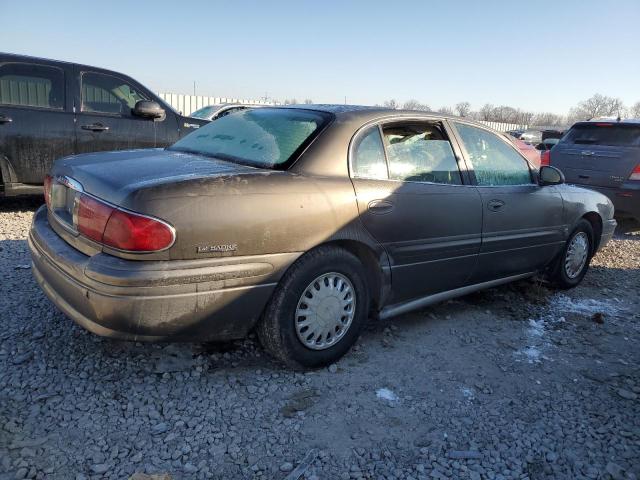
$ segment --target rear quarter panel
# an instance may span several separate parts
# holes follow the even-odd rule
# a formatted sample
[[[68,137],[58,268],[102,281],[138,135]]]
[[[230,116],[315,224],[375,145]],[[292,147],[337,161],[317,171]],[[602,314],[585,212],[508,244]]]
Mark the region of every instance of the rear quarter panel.
[[[172,259],[189,259],[211,257],[259,255],[306,251],[324,242],[340,239],[358,239],[367,243],[373,243],[361,226],[352,186],[348,178],[330,177],[314,178],[288,172],[266,171],[264,172],[195,179],[174,184],[161,185],[133,193],[126,203],[127,208],[162,218],[176,228],[176,243],[167,251],[152,255]],[[229,251],[212,251],[220,246],[232,246]]]

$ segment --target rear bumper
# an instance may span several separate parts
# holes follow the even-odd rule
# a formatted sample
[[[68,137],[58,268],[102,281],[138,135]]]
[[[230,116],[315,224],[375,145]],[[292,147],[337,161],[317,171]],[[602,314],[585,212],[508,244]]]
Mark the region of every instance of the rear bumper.
[[[607,196],[612,202],[615,208],[615,215],[619,217],[632,217],[639,221],[640,221],[640,184],[636,186],[628,183],[619,188],[614,188],[587,186],[586,187],[599,192]]]
[[[265,257],[237,257],[211,258],[183,261],[129,261],[103,254],[87,256],[72,247],[59,237],[49,224],[44,206],[35,213],[29,236],[29,247],[32,258],[34,276],[48,297],[66,314],[81,326],[98,335],[131,340],[175,340],[194,341],[225,340],[243,337],[254,326],[285,268],[297,258],[298,254],[284,254]]]

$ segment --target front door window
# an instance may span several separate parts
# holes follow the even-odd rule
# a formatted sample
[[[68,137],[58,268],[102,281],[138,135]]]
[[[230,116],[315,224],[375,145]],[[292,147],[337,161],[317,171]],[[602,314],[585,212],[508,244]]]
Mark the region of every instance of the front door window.
[[[129,116],[137,101],[142,100],[148,100],[148,98],[135,87],[115,76],[88,72],[82,75],[82,112],[104,113]]]
[[[525,159],[511,146],[494,134],[486,130],[466,124],[456,122],[455,126],[461,137],[474,170],[478,186],[498,186],[532,184],[532,179],[530,169]]]

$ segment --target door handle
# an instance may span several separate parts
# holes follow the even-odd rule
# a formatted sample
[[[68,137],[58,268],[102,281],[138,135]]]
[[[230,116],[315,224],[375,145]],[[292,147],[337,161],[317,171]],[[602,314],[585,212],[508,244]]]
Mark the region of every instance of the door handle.
[[[492,211],[497,211],[501,210],[504,206],[505,202],[501,200],[493,199],[495,200],[490,200],[487,205],[487,208]]]
[[[12,118],[9,117],[4,115],[0,115],[0,124],[10,123],[13,121]]]
[[[104,125],[100,123],[94,123],[96,124],[83,125],[80,127],[84,130],[87,130],[96,132],[105,131],[109,130],[109,127]]]
[[[579,175],[577,176],[581,179],[588,179],[591,177],[587,175]]]
[[[379,199],[371,201],[368,205],[368,209],[371,213],[376,214],[384,214],[388,213],[392,211],[394,207],[392,203],[386,200]]]

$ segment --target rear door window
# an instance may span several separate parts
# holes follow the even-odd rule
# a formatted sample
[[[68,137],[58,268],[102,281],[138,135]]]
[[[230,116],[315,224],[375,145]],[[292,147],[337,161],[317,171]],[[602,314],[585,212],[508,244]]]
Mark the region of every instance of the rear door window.
[[[352,172],[352,177],[375,179],[388,179],[387,167],[384,148],[380,134],[379,128],[375,126],[359,138],[353,151]]]
[[[417,122],[386,125],[382,129],[388,162],[389,178],[393,180],[447,184],[462,184],[461,176],[452,147],[440,123]]]
[[[123,80],[115,76],[90,72],[86,72],[82,74],[82,112],[104,113],[129,116],[137,101],[142,100],[148,100],[147,96],[140,92],[138,88]]]
[[[22,63],[10,63],[0,66],[0,104],[5,105],[63,110],[64,106],[64,73],[62,69],[55,67]]]
[[[635,125],[608,123],[595,123],[591,124],[582,124],[576,125],[570,129],[566,136],[562,139],[562,143],[568,144],[583,145],[621,146],[630,147],[636,147],[640,146],[640,125]]]

